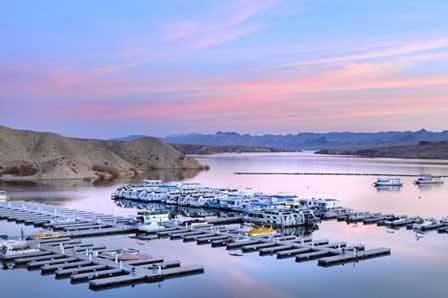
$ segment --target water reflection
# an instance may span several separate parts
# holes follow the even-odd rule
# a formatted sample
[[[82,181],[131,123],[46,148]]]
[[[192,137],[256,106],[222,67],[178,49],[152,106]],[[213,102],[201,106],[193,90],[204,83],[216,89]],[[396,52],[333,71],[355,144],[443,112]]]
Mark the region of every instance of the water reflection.
[[[431,191],[442,188],[445,185],[443,184],[417,184],[416,186],[420,191],[425,192]]]
[[[169,181],[180,181],[194,178],[196,176],[203,170],[195,169],[158,169],[156,170],[151,170],[145,171],[141,176],[127,178],[125,177],[121,177],[114,180],[104,181],[99,181],[94,185],[101,186],[107,186],[128,183],[136,183],[140,182],[144,179]],[[0,180],[0,187],[7,188],[11,190],[27,188],[37,188],[41,190],[46,190],[66,188],[72,188],[87,187],[92,185],[91,181],[80,179],[61,179],[59,180],[40,180],[39,182],[35,181],[16,181]]]
[[[138,177],[131,181],[141,181],[141,179],[160,180],[169,182],[172,181],[180,181],[184,180],[191,179],[197,176],[202,170],[196,169],[161,169],[159,170],[151,170],[144,173],[142,177]]]
[[[197,218],[213,217],[224,216],[231,216],[235,213],[217,210],[201,208],[195,208],[182,206],[153,203],[137,202],[129,200],[121,199],[119,200],[115,200],[116,205],[122,208],[144,209],[155,210],[159,210],[169,212],[172,217],[181,216]]]
[[[311,237],[314,231],[317,231],[319,228],[320,227],[316,224],[315,224],[311,226],[301,227],[293,227],[281,229],[282,233],[283,233],[288,236],[291,235],[300,237],[304,238],[307,237]]]
[[[378,192],[400,192],[402,188],[402,186],[377,186],[375,187],[377,191]]]
[[[173,205],[154,203],[137,202],[129,200],[124,199],[115,200],[116,205],[122,208],[142,209],[149,210],[159,210],[169,212],[171,218],[186,217],[198,218],[221,217],[225,217],[238,216],[242,214],[236,212],[213,209],[205,208],[197,208]],[[319,226],[315,224],[311,226],[301,227],[292,227],[280,229],[278,230],[282,232],[287,236],[292,235],[303,237],[311,236],[314,231],[318,230]]]
[[[369,247],[387,247],[393,249],[390,257],[365,261],[354,266],[350,265],[328,268],[319,268],[315,261],[298,264],[292,259],[278,260],[274,257],[261,257],[257,254],[247,254],[238,258],[229,256],[225,249],[168,240],[156,240],[141,246],[133,239],[123,236],[93,239],[87,240],[103,245],[121,247],[134,247],[154,256],[164,256],[170,259],[179,259],[184,265],[201,264],[206,268],[206,274],[180,279],[167,280],[159,284],[146,284],[132,288],[122,288],[111,291],[94,293],[89,291],[87,285],[75,286],[25,270],[0,271],[2,293],[15,297],[55,297],[63,292],[65,298],[98,297],[194,297],[202,298],[214,296],[219,298],[250,297],[264,298],[309,296],[350,298],[365,297],[390,297],[394,296],[411,298],[430,297],[448,297],[448,286],[446,288],[447,236],[436,232],[425,233],[423,237],[405,229],[389,230],[373,225],[348,225],[344,222],[326,221],[320,224],[318,229],[311,232],[314,239],[327,239],[333,241],[345,241],[349,244],[363,244]],[[372,177],[267,176],[233,176],[234,171],[256,171],[315,172],[319,171],[396,172],[420,175],[430,173],[434,175],[448,175],[448,165],[442,162],[422,161],[406,161],[313,156],[304,154],[240,154],[236,155],[199,157],[201,161],[211,166],[211,171],[202,172],[195,176],[153,176],[149,178],[179,178],[219,187],[251,188],[268,193],[291,192],[303,197],[332,197],[340,200],[342,205],[358,210],[430,217],[448,216],[448,184],[427,188],[420,188],[413,185],[413,178],[403,178],[404,187],[398,192],[379,192],[371,186]],[[42,186],[2,186],[14,199],[45,200],[53,204],[58,203],[70,208],[77,208],[117,215],[135,215],[138,206],[126,205],[118,206],[110,199],[110,195],[119,184],[128,182],[118,181],[113,184],[94,187],[81,181],[49,183]],[[0,234],[20,235],[20,225],[2,221],[0,225]],[[178,210],[190,215],[204,216],[201,210],[191,210],[187,208]],[[288,229],[288,233],[309,235],[310,231],[299,229]],[[32,233],[32,227],[24,226],[26,234]]]

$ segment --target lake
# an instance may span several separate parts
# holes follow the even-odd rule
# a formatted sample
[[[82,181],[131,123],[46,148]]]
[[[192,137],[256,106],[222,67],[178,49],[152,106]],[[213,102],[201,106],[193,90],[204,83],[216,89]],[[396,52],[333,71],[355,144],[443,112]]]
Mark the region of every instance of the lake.
[[[59,297],[63,291],[65,297],[120,297],[124,296],[187,297],[360,297],[447,297],[448,235],[432,232],[425,234],[423,238],[417,237],[414,232],[404,229],[396,231],[373,225],[348,225],[344,222],[328,221],[320,224],[318,229],[312,233],[313,238],[347,242],[351,244],[365,244],[367,248],[386,247],[393,249],[391,256],[328,268],[317,267],[317,262],[295,263],[293,259],[278,260],[271,256],[261,257],[257,254],[247,254],[241,257],[229,256],[225,249],[167,240],[158,240],[143,244],[125,236],[97,238],[94,242],[120,246],[135,247],[149,254],[179,260],[184,264],[202,264],[205,268],[205,274],[169,280],[154,284],[144,284],[101,292],[91,292],[86,284],[72,285],[66,280],[55,280],[53,276],[41,276],[39,272],[30,272],[24,269],[10,270],[0,270],[1,291],[11,297]],[[338,199],[342,206],[364,211],[436,217],[448,216],[448,184],[430,187],[419,187],[413,184],[414,178],[403,178],[403,188],[379,191],[372,186],[375,177],[363,176],[237,175],[233,172],[345,172],[448,175],[448,163],[439,161],[376,159],[334,156],[320,156],[306,153],[227,154],[196,157],[202,162],[209,165],[211,169],[187,180],[213,186],[248,188],[269,193],[287,192],[295,193],[301,197],[329,197]],[[118,185],[90,186],[80,181],[58,181],[39,186],[2,186],[14,199],[38,201],[70,207],[119,215],[133,215],[136,211],[132,208],[121,208],[110,200],[110,195]],[[12,223],[0,222],[0,234],[18,235],[20,226]],[[34,232],[34,228],[25,226],[26,233]]]

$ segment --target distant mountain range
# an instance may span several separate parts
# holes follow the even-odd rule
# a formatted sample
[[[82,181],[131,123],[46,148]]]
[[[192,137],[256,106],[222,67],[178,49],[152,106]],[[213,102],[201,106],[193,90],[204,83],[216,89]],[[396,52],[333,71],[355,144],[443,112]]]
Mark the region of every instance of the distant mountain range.
[[[279,135],[275,134],[255,135],[245,134],[241,134],[234,132],[218,132],[214,134],[202,134],[196,133],[170,136],[163,138],[163,141],[174,144],[194,144],[219,146],[224,145],[229,146],[229,145],[252,146],[274,148],[285,150],[318,150],[325,149],[356,150],[403,145],[415,145],[422,141],[439,142],[448,140],[448,130],[441,132],[433,132],[422,129],[418,131],[402,131],[374,132],[368,133],[346,132],[312,133],[303,133]],[[128,136],[131,138],[136,136]]]

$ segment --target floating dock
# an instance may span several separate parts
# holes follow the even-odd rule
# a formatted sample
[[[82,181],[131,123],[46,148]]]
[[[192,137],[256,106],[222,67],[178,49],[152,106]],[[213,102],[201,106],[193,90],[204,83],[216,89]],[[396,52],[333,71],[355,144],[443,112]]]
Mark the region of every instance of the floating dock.
[[[61,237],[59,242],[55,239],[52,243],[44,243],[37,241],[33,241],[33,248],[38,249],[36,252],[4,256],[1,260],[4,264],[19,266],[25,266],[30,270],[39,270],[44,274],[54,274],[57,279],[70,279],[72,283],[77,283],[88,282],[91,289],[98,290],[112,288],[116,286],[122,286],[133,285],[137,283],[159,281],[169,278],[173,278],[188,275],[204,273],[204,268],[198,265],[186,266],[181,266],[180,261],[166,261],[162,258],[157,258],[151,257],[145,260],[123,261],[116,261],[105,258],[95,250],[94,244],[86,244],[80,243],[76,246],[70,245],[70,242]],[[114,251],[118,249],[108,249],[104,248],[101,252]],[[82,250],[75,249],[79,247],[86,247]]]
[[[238,250],[242,253],[251,253],[258,252],[260,256],[275,255],[278,259],[294,257],[296,262],[304,262],[314,260],[320,260],[329,257],[338,257],[338,262],[328,262],[328,266],[349,263],[376,257],[378,256],[377,252],[381,250],[381,257],[391,253],[391,249],[375,249],[365,250],[364,245],[356,245],[348,246],[345,241],[333,242],[326,240],[314,240],[311,238],[304,238],[296,236],[285,236],[279,233],[275,234],[260,236],[256,238],[239,239],[229,230],[223,228],[219,230],[215,227],[203,226],[186,228],[177,226],[166,227],[166,231],[156,231],[146,234],[146,236],[151,235],[153,239],[158,238],[168,238],[172,240],[182,240],[185,242],[196,242],[197,245],[204,245],[211,244],[211,247],[220,247],[225,246],[227,250]]]
[[[143,240],[153,240],[161,238],[167,238],[173,241],[196,242],[197,245],[209,245],[213,247],[224,247],[228,250],[240,250],[241,254],[258,252],[260,256],[275,255],[278,259],[287,258],[294,258],[297,263],[316,260],[319,266],[329,266],[359,261],[390,254],[390,249],[380,248],[367,250],[361,245],[347,245],[344,241],[332,242],[328,240],[317,240],[278,233],[243,238],[238,234],[239,226],[230,223],[239,222],[242,218],[234,217],[186,227],[172,223],[166,224],[159,229],[143,232],[138,230],[135,222],[131,219],[28,202],[0,202],[0,220],[8,220],[42,227],[53,231],[58,234],[54,238],[33,240],[33,246],[39,250],[32,253],[6,256],[2,259],[3,263],[26,267],[30,270],[40,270],[44,274],[53,274],[59,279],[70,278],[72,283],[88,282],[91,289],[105,289],[117,286],[130,285],[137,283],[159,281],[163,279],[204,272],[204,267],[197,265],[182,267],[179,261],[167,261],[162,258],[117,262],[101,257],[102,253],[117,250],[84,242],[79,238],[123,234],[135,235],[135,238]],[[382,221],[396,219],[389,216],[365,213],[361,216],[347,213],[340,216],[346,219],[355,218],[362,222],[381,218]]]
[[[123,234],[131,234],[137,231],[135,223],[132,219],[128,218],[77,210],[30,202],[12,201],[0,203],[0,220],[5,220],[37,226],[52,230],[58,233],[62,237],[78,238],[110,235]]]

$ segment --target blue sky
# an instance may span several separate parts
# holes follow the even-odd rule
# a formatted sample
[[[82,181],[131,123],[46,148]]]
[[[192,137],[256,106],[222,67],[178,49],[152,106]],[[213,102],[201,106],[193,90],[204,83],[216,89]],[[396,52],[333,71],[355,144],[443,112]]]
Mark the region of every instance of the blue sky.
[[[20,128],[53,131],[72,136],[109,137],[138,133],[160,136],[177,133],[229,130],[253,133],[285,133],[305,131],[333,131],[340,130],[369,131],[386,130],[447,129],[448,95],[448,1],[341,1],[233,0],[224,1],[11,1],[2,4],[0,15],[0,110],[4,111],[0,124]]]

